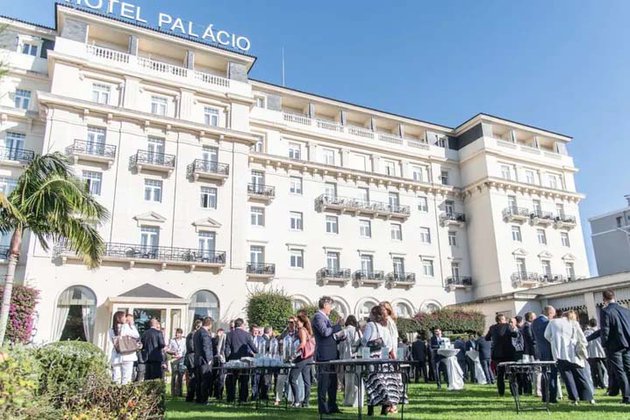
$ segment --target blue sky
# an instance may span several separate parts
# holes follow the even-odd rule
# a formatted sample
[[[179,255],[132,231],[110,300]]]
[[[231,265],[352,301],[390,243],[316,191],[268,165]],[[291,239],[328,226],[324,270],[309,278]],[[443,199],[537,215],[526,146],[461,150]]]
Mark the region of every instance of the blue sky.
[[[569,148],[579,169],[576,180],[579,191],[588,196],[580,205],[592,274],[596,274],[587,217],[625,206],[624,194],[630,194],[630,143],[627,139],[630,132],[630,24],[630,1],[572,0],[537,1],[477,0],[392,1],[358,0],[351,1],[227,0],[128,0],[142,7],[145,16],[155,16],[160,11],[205,25],[209,23],[249,37],[252,43],[251,53],[259,57],[250,77],[281,83],[281,49],[285,49],[287,86],[454,127],[478,112],[485,112],[570,135],[575,137]],[[0,1],[0,14],[54,26],[53,0]]]

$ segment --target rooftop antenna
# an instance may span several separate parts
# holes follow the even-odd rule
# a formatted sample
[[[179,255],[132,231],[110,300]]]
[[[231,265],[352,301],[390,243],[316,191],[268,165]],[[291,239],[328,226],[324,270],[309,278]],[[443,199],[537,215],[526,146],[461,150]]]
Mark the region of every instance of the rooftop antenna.
[[[282,86],[285,87],[285,62],[284,49],[284,45],[282,48]]]

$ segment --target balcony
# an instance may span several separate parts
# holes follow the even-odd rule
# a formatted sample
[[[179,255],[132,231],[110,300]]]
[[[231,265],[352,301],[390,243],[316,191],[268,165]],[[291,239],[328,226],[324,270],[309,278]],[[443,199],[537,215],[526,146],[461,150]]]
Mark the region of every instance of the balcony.
[[[564,214],[558,214],[554,219],[554,227],[562,229],[572,229],[577,226],[577,221],[575,216],[572,216]]]
[[[523,223],[530,219],[530,215],[531,213],[528,209],[524,208],[514,207],[508,207],[503,210],[503,217],[504,221],[509,222],[514,222]]]
[[[89,162],[104,163],[108,165],[108,169],[112,165],[116,157],[116,146],[96,143],[79,140],[75,140],[74,143],[66,148],[67,155],[73,158],[75,164],[79,162],[80,160]]]
[[[554,215],[550,212],[546,212],[534,210],[530,215],[530,221],[532,225],[548,226],[554,223]]]
[[[391,288],[389,289],[399,287],[408,289],[415,285],[416,281],[415,273],[396,272],[392,272],[387,274],[386,279],[386,287]]]
[[[317,211],[332,210],[338,211],[341,213],[350,213],[355,215],[362,214],[388,218],[407,219],[410,214],[410,210],[409,206],[396,205],[372,201],[363,201],[358,199],[333,195],[321,194],[315,201]]]
[[[460,289],[468,290],[472,288],[472,278],[470,277],[454,276],[450,276],[445,279],[445,288],[447,292],[451,292],[455,290]]]
[[[382,285],[385,281],[385,276],[383,271],[371,271],[359,270],[354,272],[354,281],[356,286],[360,287],[365,285],[370,286],[377,288]]]
[[[440,221],[443,226],[463,226],[466,220],[465,218],[465,214],[462,213],[447,212],[440,214]]]
[[[338,284],[344,286],[350,282],[351,278],[351,269],[340,269],[332,270],[327,268],[323,268],[317,271],[317,281],[320,286],[324,286],[328,284]]]
[[[103,257],[103,262],[117,262],[128,263],[129,267],[133,267],[137,264],[146,265],[153,265],[160,266],[163,270],[168,266],[179,266],[189,267],[191,272],[197,268],[221,268],[225,265],[226,259],[226,253],[223,251],[209,251],[192,248],[167,247],[159,246],[150,246],[138,244],[116,243],[107,243]],[[58,245],[55,249],[55,254],[61,258],[62,263],[66,263],[68,259],[78,260],[82,259],[66,246],[62,245]]]
[[[17,148],[10,148],[0,147],[0,160],[7,164],[27,165],[34,159],[35,155],[34,151],[25,149]]]
[[[247,263],[246,272],[248,279],[253,280],[263,280],[263,281],[272,279],[275,275],[275,264],[267,263],[251,262]]]
[[[541,281],[541,277],[539,274],[530,272],[514,272],[511,277],[512,283],[514,287],[534,287],[540,285]]]
[[[264,202],[269,204],[275,197],[275,187],[261,184],[253,184],[249,183],[247,189],[248,195],[250,199]]]
[[[189,164],[187,170],[188,176],[193,178],[196,181],[200,179],[213,180],[224,182],[229,175],[229,165],[213,161],[201,159],[195,159],[193,163]]]
[[[156,172],[163,172],[169,174],[174,170],[175,164],[175,155],[172,155],[142,150],[138,150],[136,154],[130,157],[130,166],[135,167],[137,171],[148,170]]]

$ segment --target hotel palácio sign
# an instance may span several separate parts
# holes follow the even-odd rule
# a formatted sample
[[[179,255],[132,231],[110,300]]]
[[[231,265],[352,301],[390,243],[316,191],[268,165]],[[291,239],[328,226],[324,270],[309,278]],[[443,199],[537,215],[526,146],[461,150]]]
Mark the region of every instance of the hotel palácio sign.
[[[104,14],[112,15],[138,23],[159,28],[161,30],[186,36],[192,39],[197,39],[210,44],[217,44],[223,46],[230,47],[243,52],[249,51],[251,47],[251,43],[247,37],[240,35],[221,29],[216,29],[213,24],[199,25],[192,21],[185,20],[167,13],[159,12],[151,19],[147,19],[141,6],[126,1],[118,0],[65,0],[65,3],[97,11]]]

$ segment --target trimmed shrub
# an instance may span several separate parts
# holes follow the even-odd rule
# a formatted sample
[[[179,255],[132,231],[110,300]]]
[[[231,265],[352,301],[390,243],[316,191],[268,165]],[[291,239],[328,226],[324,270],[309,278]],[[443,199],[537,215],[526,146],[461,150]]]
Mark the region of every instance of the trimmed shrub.
[[[287,320],[293,313],[292,302],[290,297],[280,290],[271,290],[269,291],[256,291],[249,294],[247,305],[247,316],[249,324],[255,324],[259,326],[271,326],[277,331],[283,330],[286,326]]]
[[[65,341],[52,343],[36,349],[35,356],[41,367],[39,386],[40,393],[49,395],[53,403],[57,407],[61,406],[63,400],[79,392],[84,384],[88,374],[109,379],[108,366],[104,352],[91,343],[76,341]]]
[[[319,309],[317,305],[307,305],[300,308],[300,310],[305,310],[308,317],[308,318],[312,320],[312,319],[315,314]],[[335,310],[333,309],[330,314],[329,318],[333,324],[337,323],[338,321],[341,317],[339,313]]]
[[[398,317],[396,323],[400,338],[401,337],[407,337],[408,334],[416,334],[420,330],[420,326],[417,321],[413,318],[404,318]]]
[[[435,328],[439,328],[444,331],[453,334],[473,333],[482,334],[485,326],[485,317],[481,312],[469,310],[453,309],[442,309],[431,313],[419,313],[413,318],[417,321],[420,330],[432,331]]]
[[[34,318],[34,313],[39,294],[39,290],[20,285],[14,285],[11,297],[9,316],[5,338],[6,341],[12,343],[21,343],[26,344],[31,341]],[[2,298],[4,287],[0,287],[0,301]]]

